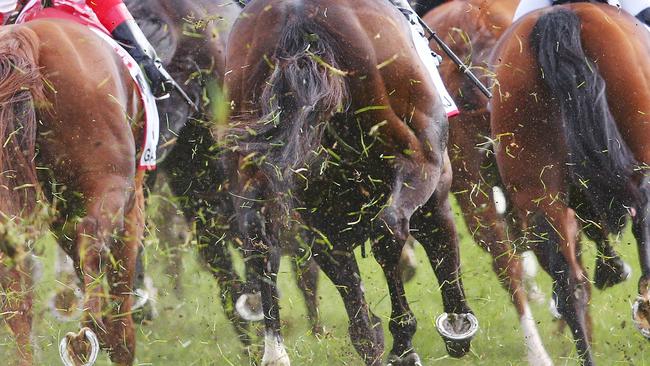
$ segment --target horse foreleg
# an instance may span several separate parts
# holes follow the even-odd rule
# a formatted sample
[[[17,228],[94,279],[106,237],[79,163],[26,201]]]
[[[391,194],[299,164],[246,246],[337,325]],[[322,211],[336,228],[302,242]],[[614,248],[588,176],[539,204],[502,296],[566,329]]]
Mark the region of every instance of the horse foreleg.
[[[15,338],[17,347],[18,365],[23,366],[32,365],[33,360],[31,339],[33,290],[32,273],[29,266],[19,265],[6,266],[3,261],[3,255],[0,253],[0,284],[1,288],[0,299],[0,312],[3,314],[5,321],[10,328]]]

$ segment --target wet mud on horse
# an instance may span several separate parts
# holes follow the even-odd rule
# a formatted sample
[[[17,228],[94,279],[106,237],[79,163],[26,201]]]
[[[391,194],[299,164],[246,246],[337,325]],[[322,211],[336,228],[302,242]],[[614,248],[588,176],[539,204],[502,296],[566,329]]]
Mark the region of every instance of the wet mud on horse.
[[[236,197],[235,206],[248,263],[263,279],[261,286],[266,329],[263,365],[289,365],[289,359],[282,341],[276,283],[279,260],[280,236],[289,220],[288,210],[299,213],[303,229],[315,238],[310,244],[315,260],[341,293],[349,319],[349,331],[352,344],[367,365],[379,365],[384,355],[384,339],[379,320],[368,308],[353,248],[370,239],[373,253],[387,277],[392,307],[389,328],[395,340],[387,358],[392,365],[421,364],[412,343],[417,323],[406,299],[398,265],[401,250],[410,232],[423,245],[440,283],[446,315],[438,319],[438,326],[450,354],[457,357],[466,353],[477,324],[465,299],[460,276],[458,241],[447,198],[451,179],[449,162],[446,152],[447,122],[441,100],[413,48],[407,23],[402,14],[389,3],[364,0],[288,1],[260,0],[249,4],[234,26],[228,46],[226,84],[233,105],[231,138],[235,141],[230,175]]]
[[[558,310],[571,328],[579,356],[584,364],[594,364],[591,342],[591,323],[589,314],[590,282],[581,264],[579,234],[596,232],[602,237],[621,230],[627,216],[631,216],[634,234],[638,244],[642,271],[639,283],[639,296],[633,311],[635,324],[646,337],[650,334],[648,285],[650,262],[648,239],[648,189],[645,168],[650,157],[646,148],[648,141],[647,113],[650,109],[650,66],[647,60],[650,53],[650,37],[644,27],[634,18],[607,5],[573,4],[535,12],[513,25],[500,39],[492,58],[496,68],[496,81],[491,120],[492,133],[497,139],[496,155],[500,173],[512,201],[513,211],[544,268],[553,277],[553,291],[558,303]]]
[[[144,171],[136,171],[136,149],[134,135],[141,136],[140,99],[132,78],[111,46],[86,27],[64,20],[36,20],[27,24],[0,27],[0,137],[5,143],[0,151],[0,246],[4,248],[2,276],[3,297],[18,288],[27,291],[26,299],[4,301],[2,310],[16,336],[21,366],[33,363],[30,341],[31,325],[31,287],[20,287],[19,282],[29,286],[29,274],[20,256],[50,224],[61,245],[73,259],[85,292],[82,325],[86,327],[77,335],[69,333],[61,344],[62,357],[68,358],[70,365],[92,360],[97,354],[96,342],[108,351],[113,362],[120,365],[132,365],[135,355],[135,337],[130,312],[135,256],[144,228],[142,183]],[[30,219],[48,217],[42,226],[29,230]]]

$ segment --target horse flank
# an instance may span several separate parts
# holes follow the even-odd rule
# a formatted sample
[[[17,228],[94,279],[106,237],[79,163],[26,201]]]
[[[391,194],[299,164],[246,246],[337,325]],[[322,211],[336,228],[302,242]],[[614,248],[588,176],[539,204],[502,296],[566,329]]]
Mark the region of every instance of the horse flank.
[[[641,196],[632,179],[637,162],[622,137],[609,107],[605,90],[605,82],[597,70],[596,65],[590,62],[584,52],[581,41],[580,20],[575,12],[559,8],[543,15],[539,18],[531,33],[531,43],[543,72],[543,78],[554,98],[559,101],[562,117],[562,124],[569,154],[567,167],[571,183],[580,189],[592,207],[613,233],[619,231],[627,214],[626,206],[631,207]]]
[[[260,159],[259,165],[269,181],[274,192],[289,192],[295,184],[295,170],[307,167],[316,160],[325,128],[331,116],[340,109],[345,107],[348,95],[347,85],[336,58],[337,48],[334,38],[322,27],[311,20],[296,14],[292,14],[280,34],[273,58],[273,69],[265,84],[258,102],[260,109],[260,117],[251,122],[245,122],[236,128],[235,132],[239,137],[238,146],[245,155],[256,152],[256,159]],[[287,199],[283,199],[283,204],[290,204]]]

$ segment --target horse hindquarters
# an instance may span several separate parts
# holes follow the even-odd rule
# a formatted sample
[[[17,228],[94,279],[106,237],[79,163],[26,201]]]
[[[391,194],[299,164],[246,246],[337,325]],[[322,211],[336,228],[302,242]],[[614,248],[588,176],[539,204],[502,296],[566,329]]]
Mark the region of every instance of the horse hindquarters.
[[[248,263],[261,281],[262,306],[265,318],[265,349],[262,365],[290,365],[280,334],[280,318],[276,285],[280,251],[279,241],[279,229],[283,224],[286,210],[290,205],[285,193],[295,187],[293,177],[295,170],[308,166],[319,147],[326,124],[336,109],[344,105],[347,92],[347,86],[342,76],[330,71],[320,63],[336,68],[337,64],[333,48],[334,38],[319,26],[300,14],[291,14],[287,22],[280,31],[276,48],[273,71],[264,84],[258,106],[262,112],[259,120],[248,124],[239,143],[241,155],[250,157],[251,152],[265,157],[261,165],[251,167],[240,164],[239,197],[235,202],[240,231],[244,239],[245,255],[249,258]],[[273,217],[271,211],[278,212],[278,205],[282,213],[281,218]],[[273,204],[264,203],[270,198],[278,199]],[[238,31],[236,26],[233,35]]]

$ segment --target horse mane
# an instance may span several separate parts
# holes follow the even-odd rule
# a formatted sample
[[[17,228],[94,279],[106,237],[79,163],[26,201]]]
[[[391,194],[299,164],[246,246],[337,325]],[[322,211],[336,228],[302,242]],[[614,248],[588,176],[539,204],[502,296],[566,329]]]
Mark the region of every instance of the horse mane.
[[[543,72],[543,79],[553,97],[560,105],[562,124],[569,154],[568,168],[571,184],[580,189],[601,220],[602,218],[611,232],[618,232],[624,222],[623,218],[627,216],[626,206],[633,206],[642,197],[638,188],[633,182],[634,169],[638,164],[622,136],[610,110],[606,93],[606,83],[598,71],[597,65],[589,61],[583,49],[581,38],[581,20],[574,11],[559,7],[540,16],[531,33],[531,43]]]

